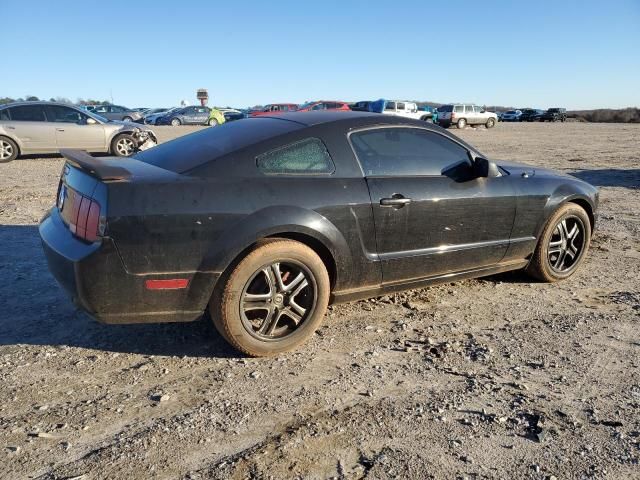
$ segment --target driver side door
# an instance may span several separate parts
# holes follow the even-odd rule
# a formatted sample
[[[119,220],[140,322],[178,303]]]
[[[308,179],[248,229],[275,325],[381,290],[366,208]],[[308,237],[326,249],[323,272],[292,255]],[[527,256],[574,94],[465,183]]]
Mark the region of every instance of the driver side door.
[[[352,133],[349,137],[363,170],[370,193],[375,225],[377,252],[382,267],[384,284],[400,283],[482,268],[497,264],[502,260],[508,248],[516,209],[516,194],[508,175],[490,178],[479,178],[475,175],[470,153],[465,147],[447,136],[431,130],[403,126],[372,128]]]

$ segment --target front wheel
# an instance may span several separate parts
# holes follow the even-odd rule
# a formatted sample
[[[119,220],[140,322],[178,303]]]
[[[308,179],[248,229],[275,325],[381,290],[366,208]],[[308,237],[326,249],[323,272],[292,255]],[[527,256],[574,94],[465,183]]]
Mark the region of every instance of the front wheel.
[[[241,260],[228,276],[218,295],[214,294],[209,307],[214,324],[223,337],[237,349],[251,356],[269,356],[292,350],[307,340],[315,331],[323,319],[329,299],[330,285],[326,267],[318,255],[310,248],[296,241],[276,239],[263,243]]]
[[[493,128],[495,124],[495,119],[491,118],[489,118],[485,124],[486,128]]]
[[[0,163],[4,163],[9,162],[17,158],[19,151],[17,144],[9,138],[5,137],[0,137]]]
[[[127,116],[123,118],[123,121],[126,122],[133,122],[133,121],[132,117],[128,116]]]
[[[210,118],[208,122],[208,125],[214,127],[218,125],[219,124],[217,120],[214,118]]]
[[[530,263],[527,267],[527,272],[540,280],[547,282],[553,282],[570,277],[577,269],[584,259],[589,247],[591,235],[591,227],[590,220],[585,210],[577,204],[567,203],[558,209],[547,222]]]
[[[127,134],[120,134],[113,140],[112,145],[112,154],[117,156],[124,157],[132,155],[136,151],[137,147],[137,143],[131,135]]]
[[[462,129],[466,127],[467,123],[465,119],[462,118],[457,121],[457,127],[458,129]]]

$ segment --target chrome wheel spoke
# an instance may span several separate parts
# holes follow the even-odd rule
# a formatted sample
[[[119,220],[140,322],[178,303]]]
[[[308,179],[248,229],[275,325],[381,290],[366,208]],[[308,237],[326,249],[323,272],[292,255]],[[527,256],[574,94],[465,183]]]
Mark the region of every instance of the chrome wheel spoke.
[[[268,336],[273,334],[273,332],[276,328],[279,321],[283,313],[282,311],[270,311],[269,313],[263,321],[258,331],[259,334],[266,335]]]
[[[576,237],[579,231],[578,224],[576,223],[571,230],[571,231],[568,232],[567,237],[567,238],[572,240],[573,239]]]
[[[281,313],[293,320],[296,326],[300,323],[305,310],[303,308],[303,313],[299,314],[293,311],[292,308],[287,308]]]
[[[284,291],[284,285],[280,269],[280,264],[278,263],[274,263],[271,267],[271,271],[273,272],[274,278],[276,282],[276,286],[278,291]]]
[[[564,262],[566,251],[562,249],[559,253],[557,258],[554,264],[554,268],[558,269],[558,270],[562,269]]]
[[[293,290],[296,286],[302,282],[304,283],[306,282],[304,274],[301,271],[290,283],[285,286],[283,290],[286,292]],[[299,288],[295,291],[299,293]],[[291,295],[294,296],[298,293],[295,293]]]

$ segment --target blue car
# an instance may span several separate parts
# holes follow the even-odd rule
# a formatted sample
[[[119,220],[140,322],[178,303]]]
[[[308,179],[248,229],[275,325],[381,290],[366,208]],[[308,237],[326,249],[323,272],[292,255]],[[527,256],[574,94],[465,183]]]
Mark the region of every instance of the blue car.
[[[170,125],[174,126],[185,125],[207,125],[209,120],[210,110],[208,107],[202,106],[190,106],[171,111],[156,119],[155,125]]]

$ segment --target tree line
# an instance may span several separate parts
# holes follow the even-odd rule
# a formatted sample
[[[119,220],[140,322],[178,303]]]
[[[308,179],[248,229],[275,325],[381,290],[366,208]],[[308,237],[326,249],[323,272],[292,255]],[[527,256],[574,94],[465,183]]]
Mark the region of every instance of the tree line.
[[[111,104],[111,102],[106,100],[85,99],[79,98],[74,102],[68,98],[64,97],[52,97],[47,101],[53,102],[64,103],[74,105],[96,105]],[[38,101],[46,101],[45,97],[41,99],[39,97],[30,95],[26,95],[25,97],[16,98],[6,97],[0,97],[0,104],[13,103],[11,102]]]

